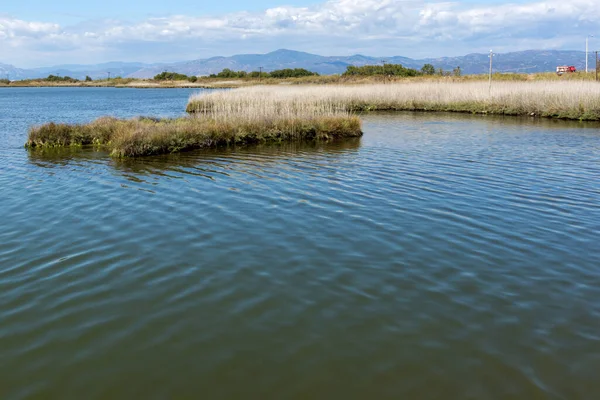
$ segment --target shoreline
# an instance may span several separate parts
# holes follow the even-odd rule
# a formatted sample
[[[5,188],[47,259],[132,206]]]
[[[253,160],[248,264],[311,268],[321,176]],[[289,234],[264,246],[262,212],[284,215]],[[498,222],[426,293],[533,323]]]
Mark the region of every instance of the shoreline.
[[[108,88],[129,89],[127,88],[136,89],[232,89],[240,87],[236,85],[219,85],[221,86],[207,84],[197,85],[193,84],[179,85],[171,84],[173,85],[153,84],[122,84],[110,85],[98,84],[96,85],[90,84],[29,84],[27,85],[0,85],[0,89],[21,88]]]
[[[308,86],[312,85],[331,86],[382,84],[453,83],[460,83],[487,82],[490,77],[486,74],[451,76],[428,75],[413,77],[373,75],[369,76],[355,75],[348,76],[340,75],[326,75],[289,78],[219,78],[199,77],[196,82],[181,80],[162,80],[127,78],[115,78],[108,80],[65,82],[50,82],[43,80],[34,80],[13,81],[9,84],[0,83],[0,88],[33,87],[79,87],[150,88],[188,88],[211,89],[228,89],[259,86]],[[494,85],[509,82],[568,82],[576,85],[583,82],[590,84],[595,84],[595,74],[578,72],[573,74],[558,76],[554,73],[519,74],[515,73],[496,73],[492,75]]]

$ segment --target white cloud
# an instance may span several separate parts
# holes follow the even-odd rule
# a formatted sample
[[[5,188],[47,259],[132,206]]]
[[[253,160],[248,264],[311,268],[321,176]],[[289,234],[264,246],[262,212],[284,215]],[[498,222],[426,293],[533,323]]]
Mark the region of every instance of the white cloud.
[[[60,31],[60,27],[59,24],[35,22],[30,22],[17,19],[12,19],[5,17],[0,17],[0,34],[5,38],[15,38],[26,37],[35,38],[50,34],[56,33]]]
[[[54,23],[25,21],[7,17],[0,17],[0,50],[11,48],[14,61],[35,59],[42,52],[47,59],[55,55],[57,59],[84,54],[97,57],[114,57],[149,60],[147,56],[157,57],[156,52],[144,53],[153,47],[164,49],[166,44],[171,44],[169,51],[160,53],[166,57],[185,58],[201,47],[215,54],[260,51],[283,47],[336,54],[356,52],[361,49],[368,49],[370,53],[400,54],[410,56],[434,56],[476,51],[491,46],[520,50],[522,45],[544,47],[572,46],[594,29],[594,21],[600,20],[600,2],[588,0],[553,0],[501,5],[477,5],[454,2],[437,2],[382,0],[331,0],[311,7],[279,6],[256,13],[240,12],[217,17],[173,16],[149,19],[134,23],[116,20],[94,21],[78,26],[60,26]],[[143,43],[136,52],[131,50],[134,43]],[[241,38],[245,39],[242,46],[237,43]]]

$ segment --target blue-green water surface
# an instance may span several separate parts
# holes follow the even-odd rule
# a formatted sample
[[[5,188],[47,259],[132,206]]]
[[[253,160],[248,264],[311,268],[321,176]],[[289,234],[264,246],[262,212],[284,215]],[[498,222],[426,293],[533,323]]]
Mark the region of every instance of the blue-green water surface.
[[[182,115],[190,89],[25,88],[0,90],[0,399],[596,399],[600,392],[600,125],[442,114],[371,114],[364,117],[364,137],[358,140],[316,144],[304,143],[210,150],[131,160],[116,160],[97,150],[26,151],[23,147],[29,126],[50,121],[83,123],[99,116]]]

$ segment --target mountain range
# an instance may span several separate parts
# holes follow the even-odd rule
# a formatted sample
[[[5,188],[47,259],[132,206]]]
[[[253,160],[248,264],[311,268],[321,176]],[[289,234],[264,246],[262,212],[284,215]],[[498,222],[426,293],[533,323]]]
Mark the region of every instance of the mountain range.
[[[243,54],[226,57],[216,57],[166,64],[152,64],[133,62],[112,62],[91,65],[79,64],[60,65],[28,69],[23,69],[10,65],[0,63],[0,78],[8,78],[12,80],[29,79],[45,77],[51,74],[83,79],[88,75],[94,79],[119,76],[137,78],[151,78],[162,71],[168,71],[200,76],[219,72],[225,68],[236,70],[255,71],[262,67],[264,71],[287,68],[303,68],[322,74],[335,74],[344,72],[349,65],[359,66],[385,63],[401,64],[406,67],[419,69],[426,63],[450,71],[459,66],[464,74],[476,74],[487,73],[489,69],[489,55],[475,53],[457,57],[448,57],[417,59],[399,56],[375,57],[361,55],[343,56],[324,56],[284,49],[280,49],[266,54]],[[494,58],[494,72],[524,72],[529,73],[555,71],[557,65],[573,65],[579,70],[585,69],[585,52],[565,50],[529,50],[496,54]],[[590,69],[594,64],[594,55],[590,53]]]

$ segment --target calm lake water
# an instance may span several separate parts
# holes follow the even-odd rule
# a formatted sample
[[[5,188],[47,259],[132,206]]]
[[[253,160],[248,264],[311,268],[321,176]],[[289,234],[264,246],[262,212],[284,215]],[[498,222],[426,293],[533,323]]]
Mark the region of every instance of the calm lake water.
[[[510,399],[595,399],[600,393],[600,125],[432,114],[367,115],[362,139],[328,144],[290,144],[207,151],[123,161],[92,151],[27,152],[23,147],[30,124],[84,121],[103,115],[182,115],[190,89],[0,89],[0,386],[0,399]]]

